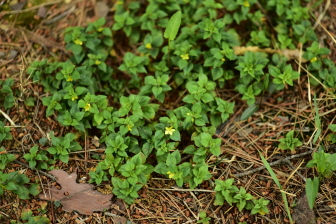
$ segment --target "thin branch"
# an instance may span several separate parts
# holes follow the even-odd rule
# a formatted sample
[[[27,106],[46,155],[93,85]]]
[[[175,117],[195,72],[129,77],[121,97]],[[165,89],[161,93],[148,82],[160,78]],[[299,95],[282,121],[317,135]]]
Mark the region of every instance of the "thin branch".
[[[37,172],[43,175],[48,177],[53,180],[56,181],[57,179],[56,177],[43,171],[36,169],[35,169]],[[15,162],[19,164],[28,168],[30,168],[29,165],[22,162],[18,160],[15,160]]]
[[[290,156],[287,157],[270,163],[268,164],[271,166],[277,165],[283,162],[285,162],[292,159],[304,156],[312,153],[315,150],[312,150],[298,154]],[[243,173],[235,174],[234,177],[239,178],[237,177],[242,177],[262,170],[265,169],[265,166],[261,166],[255,169],[244,172]]]

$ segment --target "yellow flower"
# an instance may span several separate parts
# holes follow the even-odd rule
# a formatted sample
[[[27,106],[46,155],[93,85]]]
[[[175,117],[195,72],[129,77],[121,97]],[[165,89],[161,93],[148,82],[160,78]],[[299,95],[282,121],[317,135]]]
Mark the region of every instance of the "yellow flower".
[[[89,111],[91,107],[91,106],[88,102],[84,107],[85,111]]]
[[[95,62],[96,66],[97,65],[101,64],[101,61],[97,60]]]
[[[131,131],[132,131],[132,127],[134,126],[131,125],[127,125],[128,130]]]
[[[145,46],[147,49],[151,49],[152,47],[151,43],[146,44]]]
[[[261,209],[258,211],[261,215],[265,215],[266,213],[262,210]]]
[[[187,54],[183,54],[185,55],[180,55],[181,58],[185,60],[188,60],[189,59],[189,55]]]
[[[187,116],[191,116],[191,114],[189,113],[187,113]]]
[[[222,58],[221,61],[225,61],[225,58]]]
[[[170,179],[174,177],[175,175],[175,174],[170,172],[169,170],[167,173],[168,174]]]
[[[71,100],[73,101],[79,98],[77,97],[79,96],[72,96]]]
[[[243,6],[248,7],[250,7],[250,5],[248,1],[244,1]]]
[[[173,133],[174,131],[175,133],[175,129],[172,128],[174,127],[166,127],[165,130],[165,134],[167,134],[172,135]]]
[[[103,31],[103,27],[101,27],[97,29],[98,32],[102,32]]]
[[[317,61],[317,57],[315,57],[311,59],[310,62],[312,62],[312,63],[316,61]]]
[[[78,45],[82,45],[84,43],[79,39],[77,39],[73,42]]]
[[[71,82],[72,80],[73,82],[73,78],[70,76],[68,76],[67,81]]]

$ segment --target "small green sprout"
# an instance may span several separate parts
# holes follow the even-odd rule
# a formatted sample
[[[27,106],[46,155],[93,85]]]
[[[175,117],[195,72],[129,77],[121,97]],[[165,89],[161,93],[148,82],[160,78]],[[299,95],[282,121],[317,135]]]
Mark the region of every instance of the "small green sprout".
[[[302,145],[302,143],[299,139],[295,138],[294,137],[294,131],[292,130],[287,133],[285,138],[279,139],[280,143],[278,147],[283,150],[290,149],[292,151],[294,151],[296,147],[298,147]]]

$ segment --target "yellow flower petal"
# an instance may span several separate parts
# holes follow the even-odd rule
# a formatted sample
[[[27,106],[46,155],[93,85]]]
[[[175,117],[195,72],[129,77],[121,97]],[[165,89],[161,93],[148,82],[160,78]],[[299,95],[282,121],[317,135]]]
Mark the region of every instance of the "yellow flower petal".
[[[181,58],[185,60],[188,60],[189,59],[189,55],[187,54],[183,54],[185,55],[180,55]]]
[[[127,126],[128,130],[131,131],[132,131],[132,127],[134,126],[128,125]]]
[[[172,128],[174,127],[166,127],[165,130],[165,134],[170,135],[174,134],[172,133],[175,132],[175,129]]]
[[[169,170],[167,173],[168,174],[170,179],[174,177],[175,175],[175,174],[170,172]]]
[[[151,43],[146,44],[145,46],[147,49],[151,49],[152,47]]]
[[[82,45],[84,43],[79,39],[77,39],[73,42],[78,45]]]
[[[84,107],[85,112],[86,111],[89,111],[91,107],[91,106],[88,102]]]
[[[243,6],[248,7],[250,7],[250,5],[248,1],[244,1]]]
[[[315,57],[311,59],[310,62],[312,62],[312,63],[316,61],[317,61],[317,57]]]

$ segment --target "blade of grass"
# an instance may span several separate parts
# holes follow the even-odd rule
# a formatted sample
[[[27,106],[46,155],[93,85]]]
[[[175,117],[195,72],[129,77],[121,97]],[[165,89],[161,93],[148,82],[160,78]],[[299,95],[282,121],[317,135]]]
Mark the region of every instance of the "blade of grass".
[[[315,114],[316,112],[315,119],[315,125],[317,130],[314,137],[313,142],[313,144],[315,144],[317,140],[321,133],[321,123],[319,114],[318,109],[318,107],[316,99],[316,94],[314,94],[314,100]]]
[[[259,153],[261,158],[266,168],[270,174],[272,178],[276,184],[279,188],[281,190],[283,190],[279,180],[275,174],[271,167],[267,161],[259,151]],[[291,216],[290,210],[288,204],[287,198],[285,193],[281,191],[281,194],[284,202],[285,208],[291,224],[294,223]]]
[[[310,209],[313,209],[315,203],[316,197],[318,193],[319,187],[319,180],[316,176],[313,180],[310,178],[309,177],[306,181],[306,193],[308,201],[308,206],[309,204]]]

